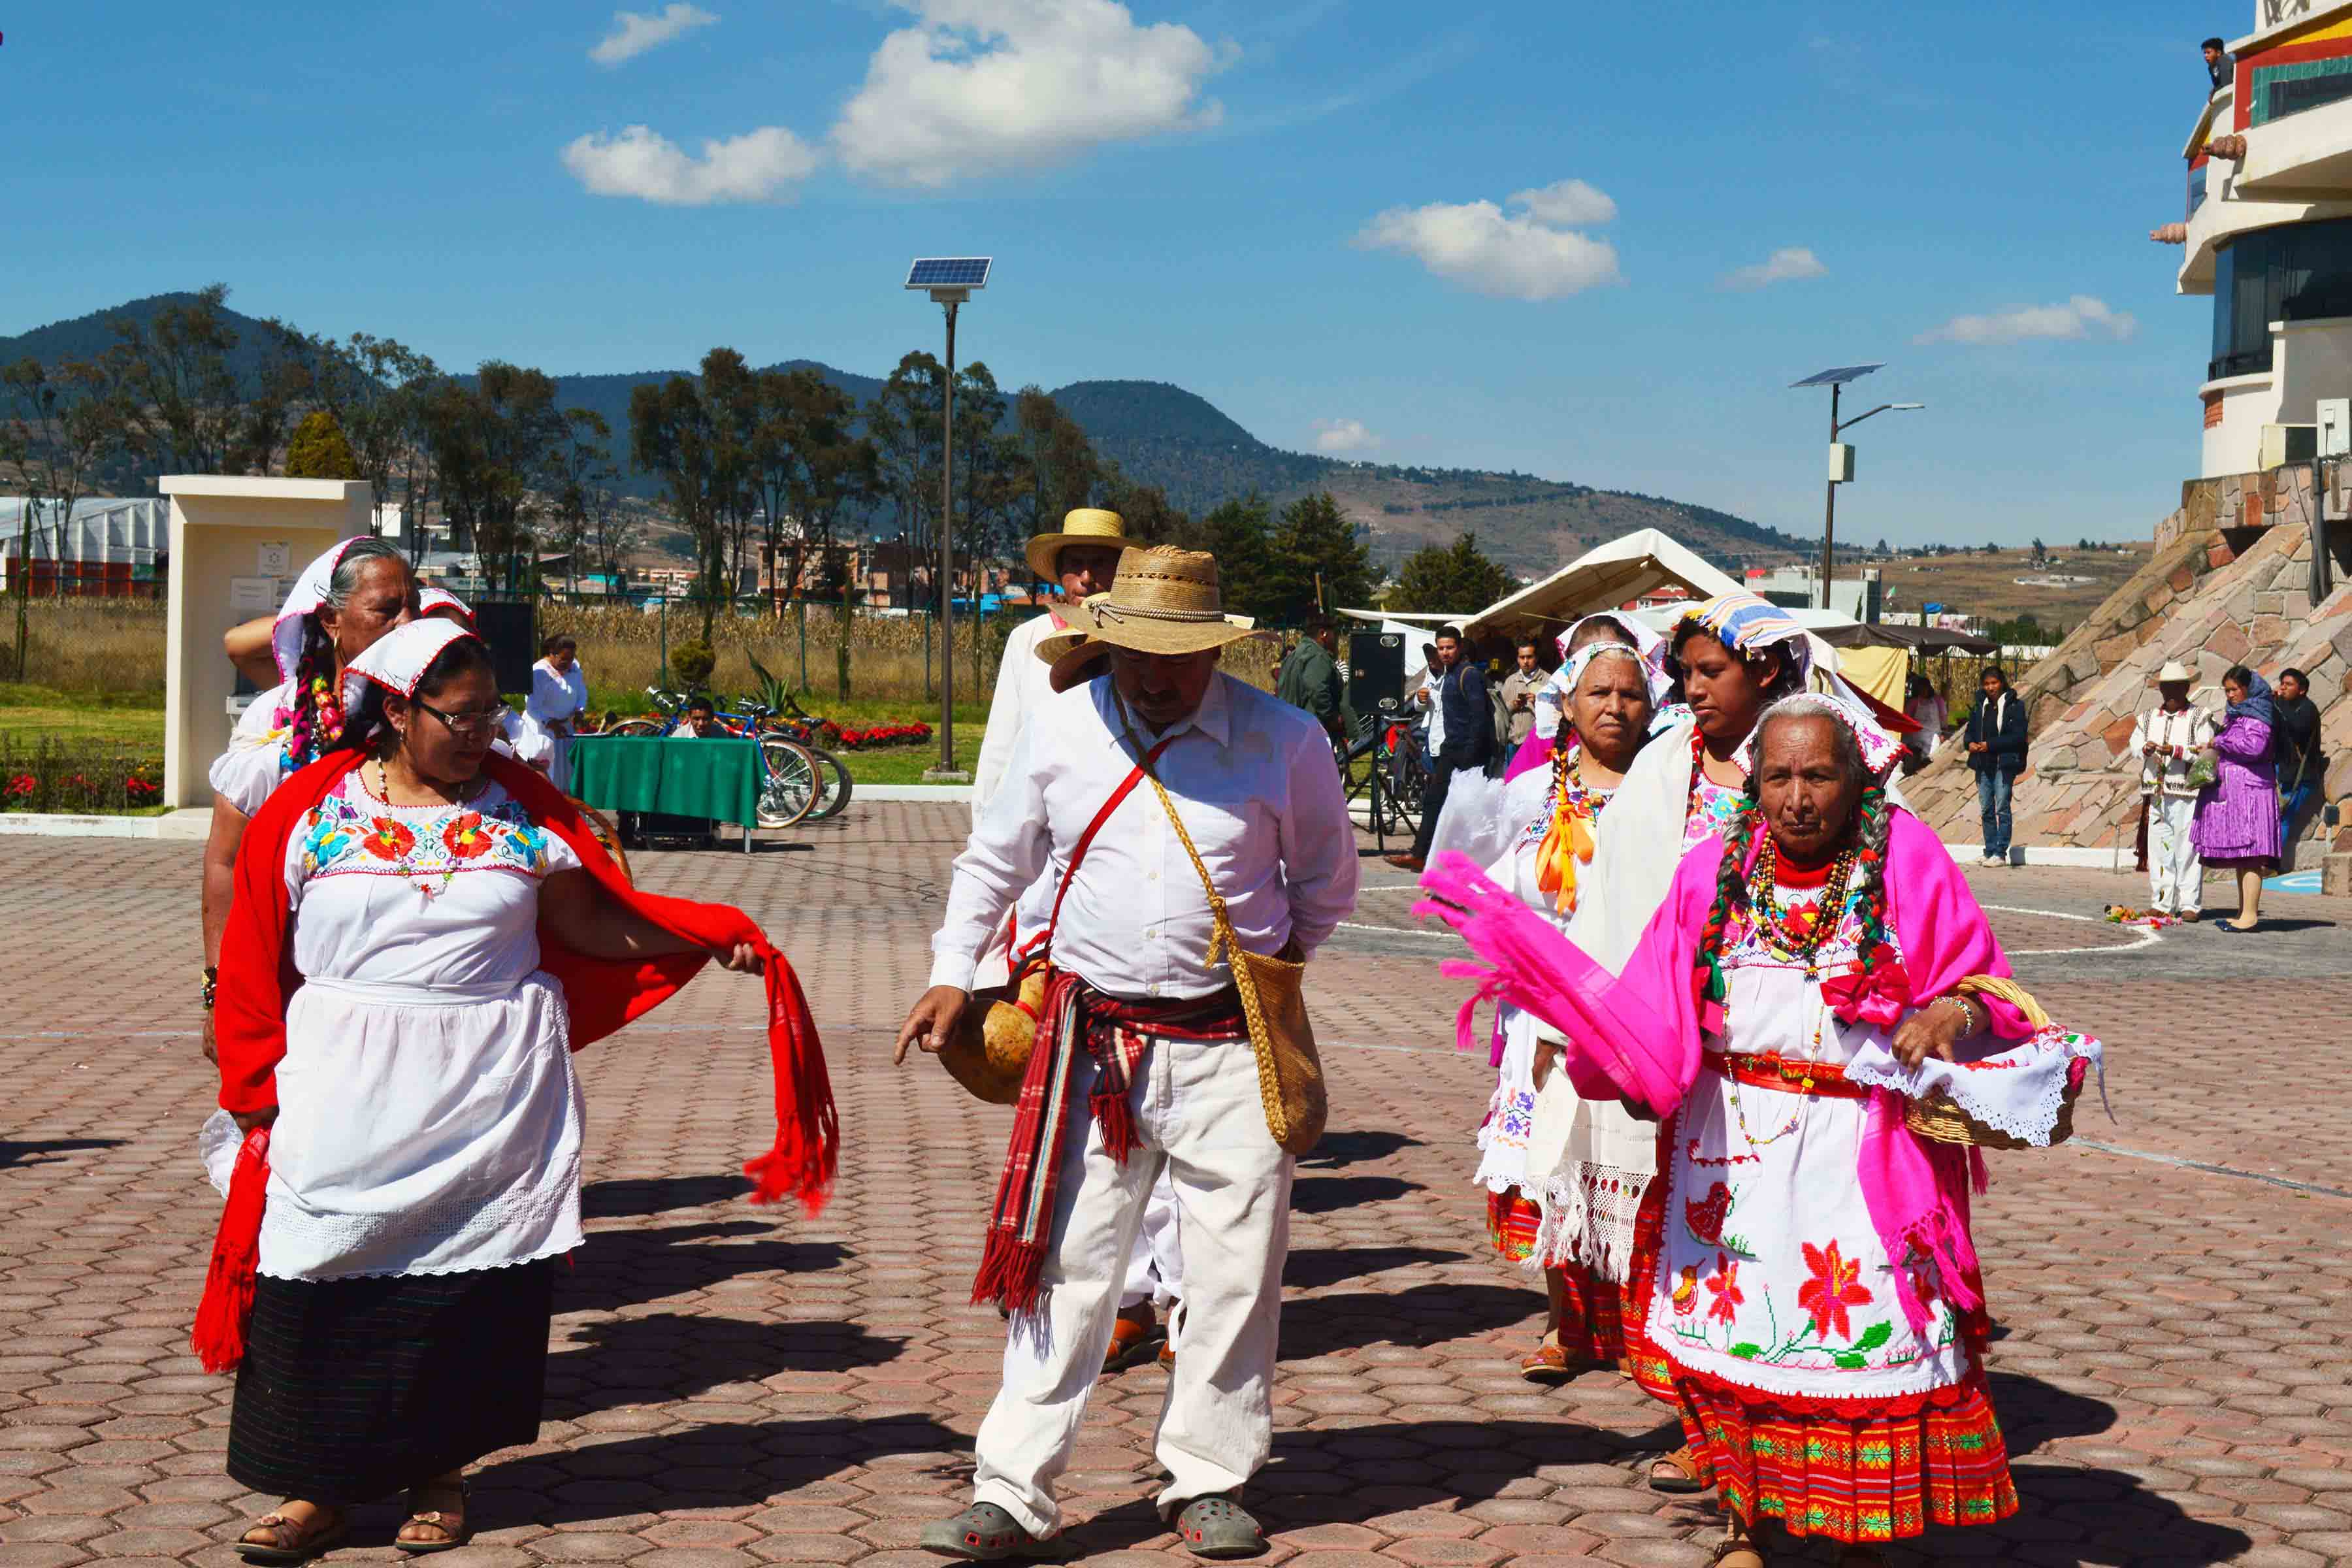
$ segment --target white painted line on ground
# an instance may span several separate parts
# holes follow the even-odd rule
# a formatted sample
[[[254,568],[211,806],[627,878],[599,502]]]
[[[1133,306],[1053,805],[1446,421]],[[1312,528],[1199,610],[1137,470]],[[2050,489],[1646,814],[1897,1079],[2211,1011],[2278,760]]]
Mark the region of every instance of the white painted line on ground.
[[[1454,942],[1458,940],[1451,931],[1441,931],[1412,927],[1396,927],[1358,922],[1341,921],[1337,929],[1395,935],[1403,935],[1446,942]]]
[[[2051,950],[2011,950],[2011,956],[2057,956],[2098,953],[2113,954],[2135,952],[2159,943],[2162,939],[2161,931],[2147,928],[2138,941],[2125,944],[2107,944]],[[2096,924],[2107,924],[2102,918],[2073,913],[2021,907],[1984,904],[1979,907],[1990,911],[2015,913]]]

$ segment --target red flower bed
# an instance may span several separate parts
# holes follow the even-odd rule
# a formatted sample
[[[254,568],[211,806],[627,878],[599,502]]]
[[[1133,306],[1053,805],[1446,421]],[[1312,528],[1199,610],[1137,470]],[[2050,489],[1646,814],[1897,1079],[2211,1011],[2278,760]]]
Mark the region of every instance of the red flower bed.
[[[929,740],[933,732],[929,724],[919,722],[878,725],[862,729],[841,727],[829,721],[820,729],[825,744],[852,750],[919,743]]]

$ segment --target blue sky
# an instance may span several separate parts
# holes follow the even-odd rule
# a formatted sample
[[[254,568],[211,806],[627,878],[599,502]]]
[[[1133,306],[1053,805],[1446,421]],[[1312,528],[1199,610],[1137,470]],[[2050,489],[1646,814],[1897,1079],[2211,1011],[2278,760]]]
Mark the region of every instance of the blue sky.
[[[3,332],[217,279],[238,308],[325,331],[388,333],[460,368],[495,355],[562,373],[680,367],[723,342],[761,362],[803,355],[873,374],[940,337],[937,310],[897,287],[913,254],[993,254],[996,280],[965,314],[960,347],[1011,384],[1121,376],[1181,383],[1275,445],[1392,461],[1506,468],[1700,501],[1811,535],[1820,527],[1824,396],[1786,384],[1825,365],[1886,361],[1858,395],[1927,403],[1859,428],[1860,479],[1839,498],[1841,537],[1898,542],[2146,537],[2196,468],[2210,302],[2173,297],[2178,251],[2144,237],[2183,213],[2181,146],[2202,100],[2199,37],[2249,28],[2251,5],[1497,6],[1227,0],[630,0],[637,14],[543,1],[209,7],[114,0],[9,17],[0,69],[13,117]]]

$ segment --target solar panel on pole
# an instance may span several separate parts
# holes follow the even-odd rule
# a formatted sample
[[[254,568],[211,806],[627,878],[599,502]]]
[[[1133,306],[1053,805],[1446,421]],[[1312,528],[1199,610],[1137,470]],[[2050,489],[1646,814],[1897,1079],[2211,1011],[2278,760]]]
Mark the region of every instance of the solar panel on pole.
[[[1792,389],[1820,385],[1836,385],[1857,380],[1884,366],[1881,363],[1832,368],[1791,384]]]
[[[904,287],[909,289],[922,289],[941,288],[981,289],[986,286],[992,262],[991,258],[918,258],[913,262]]]

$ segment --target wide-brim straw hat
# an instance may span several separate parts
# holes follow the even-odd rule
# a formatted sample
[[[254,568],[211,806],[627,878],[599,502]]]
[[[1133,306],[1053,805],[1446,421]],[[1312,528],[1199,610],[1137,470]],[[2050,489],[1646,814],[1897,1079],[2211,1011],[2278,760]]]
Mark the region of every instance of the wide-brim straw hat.
[[[2196,673],[2179,660],[2168,660],[2161,668],[2156,677],[2158,684],[2193,683],[2196,679]]]
[[[1063,549],[1072,544],[1126,547],[1132,542],[1125,533],[1123,518],[1117,512],[1102,509],[1080,508],[1066,512],[1061,531],[1036,534],[1027,542],[1026,562],[1036,579],[1059,581],[1058,557]]]
[[[1114,647],[1175,657],[1207,651],[1258,634],[1251,617],[1224,614],[1216,563],[1213,554],[1168,547],[1128,546],[1123,550],[1113,587],[1077,605],[1061,606],[1056,612],[1071,629],[1040,639],[1037,654],[1052,667],[1051,684],[1058,692],[1090,676],[1091,668]]]

